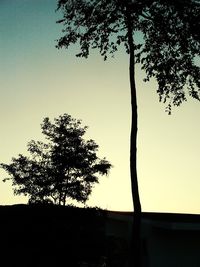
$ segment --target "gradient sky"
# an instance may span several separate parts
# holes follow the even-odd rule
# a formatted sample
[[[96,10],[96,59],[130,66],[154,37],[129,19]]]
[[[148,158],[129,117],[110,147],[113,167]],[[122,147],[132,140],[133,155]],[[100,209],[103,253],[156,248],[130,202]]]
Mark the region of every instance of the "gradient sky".
[[[88,59],[81,59],[74,56],[76,50],[75,46],[67,50],[57,50],[55,41],[60,35],[62,26],[55,23],[59,16],[55,11],[56,7],[56,0],[0,0],[0,57],[1,61],[0,70],[0,114],[1,118],[0,145],[0,162],[9,163],[12,157],[20,153],[26,154],[26,143],[32,139],[39,140],[43,139],[40,128],[40,124],[46,115],[52,119],[63,113],[67,113],[78,119],[82,119],[83,125],[89,125],[87,137],[95,140],[99,146],[99,156],[107,158],[114,166],[111,171],[109,177],[101,177],[100,184],[95,187],[87,204],[114,210],[132,210],[132,204],[130,186],[129,156],[130,116],[130,95],[128,75],[128,56],[124,53],[123,49],[115,55],[115,58],[104,62],[97,51],[93,51]],[[138,65],[137,72],[138,106],[139,117],[138,148],[138,176],[140,193],[143,211],[195,213],[200,213],[200,126],[199,122],[200,112],[200,102],[189,100],[179,108],[174,108],[171,117],[166,114],[164,105],[158,102],[158,97],[156,93],[156,82],[145,83],[141,81],[144,75]],[[25,197],[14,196],[10,181],[4,184],[1,180],[7,176],[6,171],[0,170],[0,205],[28,202]]]

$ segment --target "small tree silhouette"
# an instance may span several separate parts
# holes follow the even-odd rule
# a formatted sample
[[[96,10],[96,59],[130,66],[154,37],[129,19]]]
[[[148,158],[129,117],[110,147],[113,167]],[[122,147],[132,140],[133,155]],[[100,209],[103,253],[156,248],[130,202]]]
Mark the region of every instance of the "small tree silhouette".
[[[1,164],[0,166],[9,173],[11,177],[3,180],[12,180],[15,194],[23,194],[29,196],[29,202],[53,202],[60,205],[65,205],[67,198],[73,199],[85,203],[91,193],[92,186],[99,181],[98,175],[107,175],[112,165],[104,158],[100,160],[97,156],[98,146],[93,140],[84,141],[83,137],[88,127],[81,127],[81,120],[77,120],[73,118],[68,114],[64,114],[55,119],[53,124],[47,116],[41,125],[42,132],[50,142],[46,143],[32,140],[28,144],[28,150],[30,154],[30,157],[24,156],[20,154],[17,158],[12,158],[12,164]]]

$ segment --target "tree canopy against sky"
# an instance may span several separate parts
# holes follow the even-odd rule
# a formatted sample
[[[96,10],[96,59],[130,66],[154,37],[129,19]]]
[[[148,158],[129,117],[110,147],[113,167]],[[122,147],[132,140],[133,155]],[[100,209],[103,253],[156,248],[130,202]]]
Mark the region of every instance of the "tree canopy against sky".
[[[23,194],[28,196],[30,202],[44,202],[52,201],[56,204],[65,205],[67,200],[74,200],[85,203],[91,193],[93,185],[99,182],[99,175],[107,175],[111,165],[105,158],[101,159],[97,157],[98,145],[92,140],[84,140],[84,137],[87,127],[82,127],[80,120],[73,119],[70,115],[64,114],[55,119],[52,123],[47,116],[41,125],[42,131],[49,143],[38,141],[37,142],[33,140],[28,143],[28,150],[30,153],[30,157],[24,156],[20,154],[17,158],[13,158],[11,164],[1,164],[1,167],[6,170],[11,177],[4,180],[12,180],[15,194]]]
[[[166,0],[158,0],[134,1],[130,0],[124,1],[115,0],[111,1],[86,1],[60,0],[58,3],[58,9],[62,9],[63,14],[63,18],[57,22],[63,24],[63,36],[58,41],[57,48],[68,47],[76,42],[80,44],[80,53],[77,54],[78,57],[88,57],[90,49],[98,49],[101,55],[106,59],[109,54],[113,55],[121,44],[125,45],[127,54],[130,50],[128,37],[126,12],[128,11],[130,15],[130,22],[132,25],[132,33],[141,32],[141,36],[135,42],[134,46],[136,57],[136,63],[141,63],[147,75],[145,81],[149,81],[150,77],[155,77],[158,82],[158,92],[161,101],[165,102],[169,105],[179,105],[186,100],[186,85],[190,96],[199,99],[199,95],[198,88],[200,87],[199,74],[199,68],[196,64],[196,60],[200,53],[200,36],[198,31],[200,22],[200,2],[191,0],[178,0],[174,1]]]

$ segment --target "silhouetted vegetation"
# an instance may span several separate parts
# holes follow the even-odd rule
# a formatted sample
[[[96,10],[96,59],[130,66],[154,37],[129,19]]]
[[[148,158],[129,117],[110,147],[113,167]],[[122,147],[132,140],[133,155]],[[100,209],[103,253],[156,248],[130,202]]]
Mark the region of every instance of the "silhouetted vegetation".
[[[15,194],[23,194],[29,196],[29,203],[52,203],[61,205],[65,205],[67,199],[73,199],[85,203],[91,193],[93,185],[99,182],[99,175],[107,175],[111,167],[111,165],[105,158],[101,159],[97,157],[98,146],[94,140],[83,140],[87,127],[81,127],[81,121],[73,118],[69,114],[65,114],[54,119],[52,123],[47,116],[43,121],[41,125],[42,131],[49,143],[31,140],[28,144],[28,149],[30,157],[24,156],[20,154],[17,158],[12,158],[12,164],[1,164],[0,166],[9,173],[10,177],[3,180],[11,180],[13,185]]]
[[[132,116],[131,144],[130,159],[132,192],[134,208],[134,212],[138,215],[135,220],[135,230],[134,235],[136,241],[139,231],[141,208],[138,187],[136,164],[137,117],[137,105],[135,75],[135,64],[140,63],[142,68],[146,73],[145,81],[155,78],[158,83],[158,87],[157,92],[159,96],[159,100],[166,103],[166,111],[171,114],[172,105],[178,106],[187,99],[187,94],[200,101],[199,91],[200,87],[200,68],[195,62],[196,57],[200,55],[199,18],[200,20],[200,2],[193,0],[174,1],[168,0],[148,0],[144,1],[138,0],[127,0],[123,1],[119,0],[113,0],[109,1],[99,0],[90,1],[84,0],[79,1],[63,0],[58,0],[58,9],[62,11],[64,17],[57,22],[63,24],[63,35],[58,41],[57,48],[68,48],[71,44],[80,43],[80,53],[77,54],[78,57],[88,57],[91,49],[98,49],[106,61],[109,54],[113,55],[122,43],[125,47],[126,52],[130,55],[130,77]],[[135,259],[139,257],[139,242],[137,241],[134,248]],[[136,31],[141,33],[141,40],[135,38]],[[133,266],[140,266],[138,258]]]

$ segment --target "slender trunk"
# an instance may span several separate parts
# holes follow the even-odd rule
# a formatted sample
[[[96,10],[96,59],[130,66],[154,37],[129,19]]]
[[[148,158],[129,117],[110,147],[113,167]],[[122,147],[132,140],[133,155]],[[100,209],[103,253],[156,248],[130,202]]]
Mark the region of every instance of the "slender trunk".
[[[59,205],[61,205],[62,197],[62,192],[59,192]]]
[[[135,78],[135,62],[134,47],[134,43],[132,35],[132,31],[131,31],[129,39],[130,56],[129,69],[130,82],[131,96],[131,104],[132,118],[131,125],[130,146],[130,165],[132,189],[133,196],[134,210],[135,213],[141,213],[141,207],[139,193],[138,187],[137,170],[137,138],[138,124],[137,103],[136,89]]]
[[[64,193],[63,206],[67,205],[66,204],[66,202],[67,192]]]
[[[132,23],[130,15],[127,9],[127,19],[128,39],[130,56],[129,69],[130,82],[131,96],[131,103],[132,119],[131,124],[130,147],[130,166],[131,182],[131,186],[133,202],[134,209],[133,222],[132,234],[131,239],[130,262],[130,267],[140,267],[141,265],[140,258],[141,260],[141,244],[140,239],[141,217],[141,207],[138,187],[137,170],[137,134],[138,126],[137,101],[136,91],[135,74],[135,54]]]

